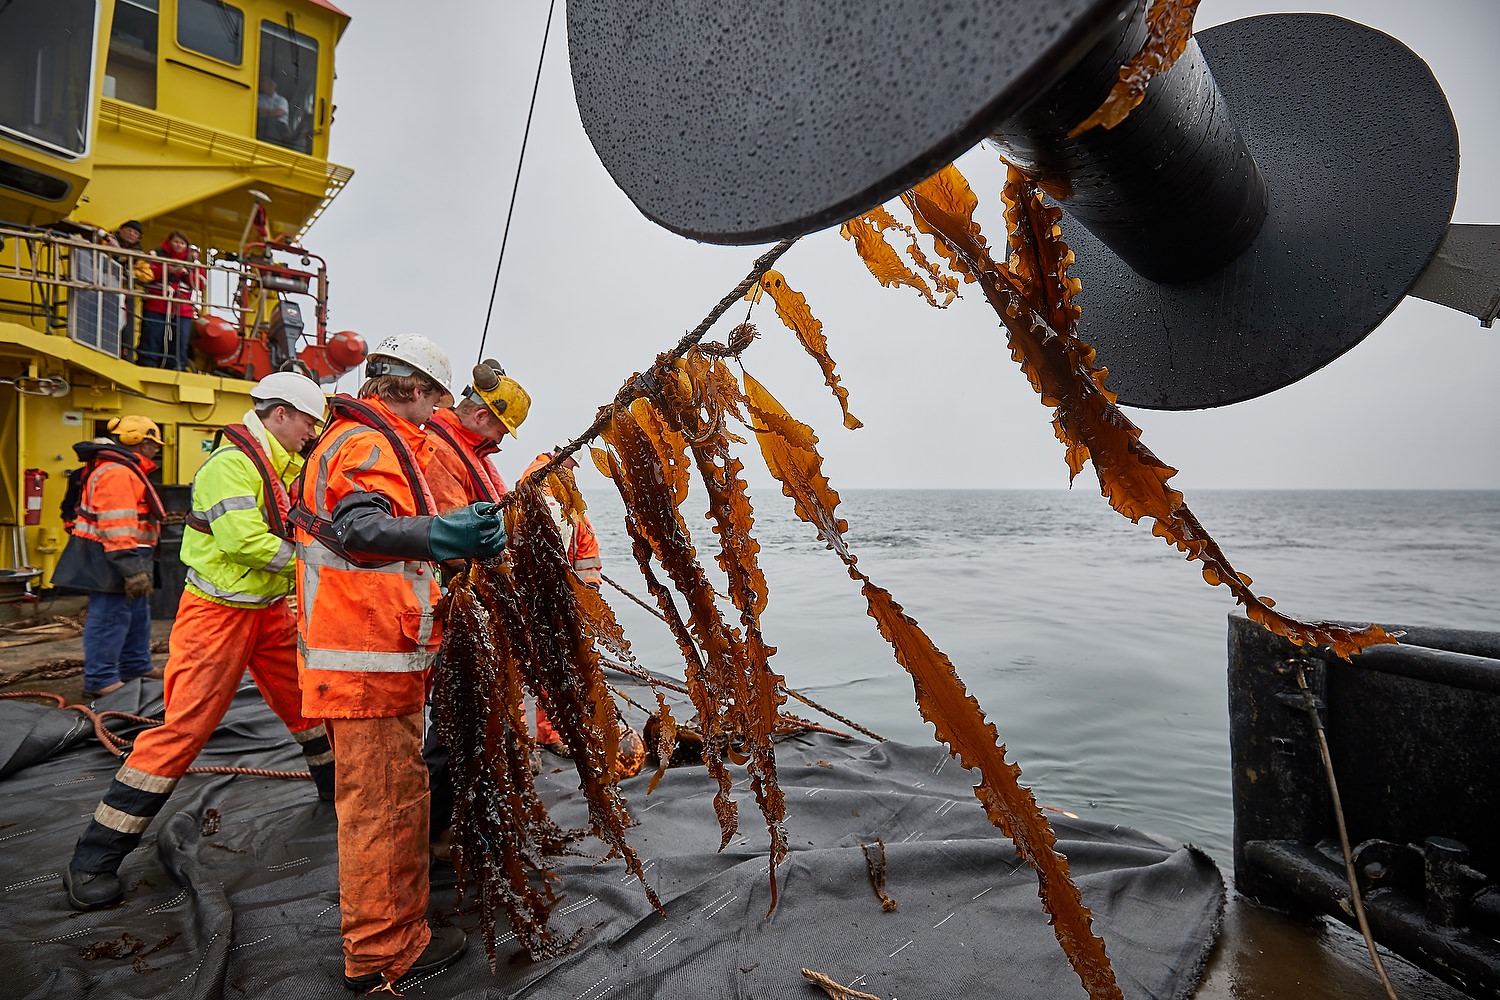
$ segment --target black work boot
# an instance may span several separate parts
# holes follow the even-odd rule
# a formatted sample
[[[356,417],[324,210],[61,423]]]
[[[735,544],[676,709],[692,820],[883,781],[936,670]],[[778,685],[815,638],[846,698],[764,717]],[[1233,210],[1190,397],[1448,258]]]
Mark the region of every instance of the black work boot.
[[[292,734],[305,757],[320,800],[332,802],[335,798],[335,760],[324,724],[320,723],[309,729]]]
[[[331,762],[324,764],[309,764],[309,771],[317,790],[317,795],[320,800],[330,802],[335,800],[335,764]]]
[[[117,873],[125,857],[138,846],[149,824],[165,802],[177,780],[154,778],[132,770],[127,763],[120,771],[133,785],[116,775],[99,808],[78,841],[63,876],[69,904],[75,909],[87,911],[114,904],[123,898],[123,889]],[[144,791],[134,785],[151,784],[160,787],[161,791]],[[103,815],[110,825],[100,821],[98,815]]]
[[[438,970],[455,962],[466,952],[467,940],[465,933],[457,927],[432,927],[432,937],[425,949],[402,977]],[[356,991],[367,992],[380,986],[383,981],[383,973],[375,972],[356,977],[344,976],[346,988]]]
[[[116,872],[84,872],[77,869],[71,864],[63,871],[62,877],[69,905],[77,911],[89,911],[99,909],[120,902],[124,896],[123,886]]]

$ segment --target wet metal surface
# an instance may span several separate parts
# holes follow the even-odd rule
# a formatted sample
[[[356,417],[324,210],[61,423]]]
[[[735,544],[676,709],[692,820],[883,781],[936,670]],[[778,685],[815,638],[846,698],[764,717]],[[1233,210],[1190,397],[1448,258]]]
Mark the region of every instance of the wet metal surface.
[[[1129,0],[968,0],[934,7],[918,2],[689,3],[672,5],[569,0],[570,48],[579,113],[604,165],[643,214],[691,238],[724,243],[761,242],[832,225],[891,197],[994,132],[1012,158],[1037,171],[1068,213],[1064,228],[1083,284],[1081,337],[1097,348],[1124,405],[1188,410],[1230,404],[1271,392],[1316,371],[1359,342],[1390,313],[1427,267],[1447,230],[1457,186],[1458,142],[1451,111],[1425,63],[1397,40],[1356,23],[1325,15],[1266,15],[1207,30],[1112,136],[1049,144],[1037,140],[1047,116],[1071,118],[1108,88],[1108,73],[1068,73],[1082,61],[1115,61],[1139,45],[1140,7]]]
[[[1082,280],[1080,337],[1097,348],[1121,403],[1153,408],[1190,409],[1224,405],[1264,394],[1309,375],[1355,345],[1389,314],[1424,270],[1447,230],[1457,188],[1458,140],[1451,112],[1427,65],[1399,41],[1366,27],[1325,14],[1267,15],[1215,27],[1195,36],[1243,136],[1269,187],[1269,213],[1252,247],[1227,266],[1195,281],[1168,285],[1141,278],[1077,222],[1065,216],[1064,235],[1078,258],[1070,273]]]
[[[770,3],[760,0],[689,0],[668,4],[644,0],[568,0],[570,63],[581,120],[607,171],[644,214],[670,230],[708,242],[742,244],[770,241],[836,224],[932,174],[972,146],[1049,85],[1123,9],[1135,10],[1136,0],[951,0],[940,5],[921,0],[810,0]]]

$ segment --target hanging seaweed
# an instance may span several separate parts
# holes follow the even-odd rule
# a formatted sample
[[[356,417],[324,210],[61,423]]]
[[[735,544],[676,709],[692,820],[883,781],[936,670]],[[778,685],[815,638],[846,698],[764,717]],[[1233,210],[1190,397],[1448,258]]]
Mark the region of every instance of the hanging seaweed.
[[[767,465],[803,520],[817,528],[820,538],[843,559],[850,577],[860,584],[870,613],[901,664],[912,676],[918,709],[964,766],[979,772],[981,779],[974,791],[992,823],[1014,841],[1018,852],[1037,872],[1041,902],[1051,916],[1055,934],[1091,998],[1121,998],[1102,940],[1092,933],[1090,913],[1070,875],[1066,859],[1055,850],[1056,836],[1029,789],[1020,784],[1020,768],[1006,759],[1006,748],[950,661],[892,597],[858,569],[843,537],[848,524],[835,513],[840,499],[823,474],[813,429],[791,417],[774,397],[746,373],[745,390],[753,428]]]
[[[771,651],[759,638],[758,615],[766,591],[748,541],[750,510],[729,451],[721,414],[725,400],[722,380],[693,379],[694,364],[701,377],[714,369],[704,356],[695,354],[679,368],[668,365],[680,378],[649,380],[658,389],[653,401],[638,398],[626,409],[617,408],[603,436],[610,447],[608,469],[621,495],[638,562],[685,655],[687,689],[698,713],[705,765],[718,785],[713,805],[721,827],[721,850],[738,830],[738,807],[730,795],[733,779],[727,763],[747,764],[755,793],[771,835],[771,906],[775,906],[777,891],[775,869],[785,854],[784,805],[776,780],[771,737],[776,721],[780,680],[764,664]],[[718,510],[721,544],[720,565],[731,577],[731,595],[749,628],[744,634],[724,621],[678,507],[686,494],[684,470],[689,442]],[[685,626],[666,587],[657,580],[649,563],[654,556],[688,606]]]
[[[1377,626],[1354,629],[1328,622],[1303,622],[1274,610],[1274,602],[1253,593],[1250,578],[1237,572],[1168,480],[1176,473],[1140,441],[1140,429],[1116,406],[1115,395],[1106,388],[1107,369],[1095,365],[1095,351],[1075,335],[1080,310],[1072,300],[1080,286],[1066,274],[1074,256],[1061,237],[1061,210],[1044,202],[1032,183],[1012,167],[1004,190],[1011,254],[1007,265],[996,264],[972,215],[977,202],[961,173],[951,165],[902,197],[924,231],[933,232],[967,273],[975,275],[1006,328],[1011,352],[1044,404],[1054,408],[1054,431],[1065,447],[1070,473],[1076,476],[1086,460],[1093,463],[1102,493],[1116,510],[1134,522],[1150,516],[1154,532],[1200,563],[1207,583],[1228,587],[1251,619],[1295,643],[1322,645],[1344,659],[1366,646],[1396,640]]]
[[[450,749],[455,793],[453,852],[460,892],[476,889],[488,958],[495,963],[495,911],[504,909],[517,938],[536,961],[562,953],[577,941],[556,942],[546,923],[554,895],[544,884],[540,891],[530,883],[534,872],[547,876],[543,855],[559,851],[563,839],[536,792],[530,765],[534,744],[524,721],[523,687],[531,691],[574,752],[574,762],[589,811],[591,830],[638,876],[651,903],[662,909],[624,832],[631,822],[624,799],[611,781],[619,753],[619,726],[594,642],[625,649],[623,633],[600,597],[569,573],[561,538],[537,480],[521,483],[506,511],[509,544],[500,561],[475,564],[454,583],[435,710],[439,736]],[[564,492],[572,477],[562,473]]]
[[[1112,129],[1143,101],[1150,79],[1170,69],[1183,52],[1191,39],[1193,22],[1200,0],[1152,0],[1146,16],[1147,36],[1139,52],[1118,69],[1118,79],[1102,104],[1087,118],[1070,131],[1070,136],[1076,136],[1097,126]]]
[[[933,307],[946,308],[957,295],[958,281],[950,275],[943,273],[924,253],[913,230],[899,221],[882,205],[847,221],[840,226],[840,236],[851,241],[873,276],[884,286],[907,285],[916,289]],[[926,279],[914,272],[901,258],[898,250],[887,241],[883,234],[893,228],[908,236],[907,254],[926,275]],[[939,304],[927,278],[945,294],[943,302]]]
[[[444,650],[436,674],[433,721],[441,741],[450,751],[449,763],[455,795],[452,830],[452,854],[460,893],[475,892],[488,961],[495,967],[496,912],[505,912],[512,930],[534,960],[565,953],[574,942],[557,942],[546,926],[554,895],[545,880],[533,885],[532,875],[546,870],[544,855],[561,851],[565,837],[548,817],[533,784],[530,763],[534,744],[525,724],[519,654],[512,647],[504,620],[519,622],[514,580],[503,566],[456,579],[447,615]]]
[[[804,295],[788,286],[779,271],[769,270],[760,278],[760,289],[771,295],[776,305],[777,315],[796,335],[806,351],[817,361],[825,376],[825,382],[833,391],[843,412],[844,424],[847,429],[858,429],[864,425],[848,409],[848,392],[840,383],[833,360],[828,353],[827,342],[822,332],[822,323],[812,315]]]
[[[768,602],[768,586],[758,563],[759,544],[753,537],[753,511],[742,475],[743,464],[729,452],[730,441],[744,441],[728,430],[726,418],[732,416],[744,423],[741,389],[725,363],[694,349],[676,363],[679,373],[687,377],[666,385],[659,402],[667,423],[687,440],[709,500],[708,514],[720,544],[715,559],[727,580],[727,594],[738,612],[744,637],[738,673],[730,679],[734,694],[722,713],[734,745],[741,749],[755,796],[770,833],[772,910],[776,902],[775,868],[786,855],[785,802],[777,778],[772,737],[781,724],[784,679],[768,666],[775,649],[764,642],[759,619]]]

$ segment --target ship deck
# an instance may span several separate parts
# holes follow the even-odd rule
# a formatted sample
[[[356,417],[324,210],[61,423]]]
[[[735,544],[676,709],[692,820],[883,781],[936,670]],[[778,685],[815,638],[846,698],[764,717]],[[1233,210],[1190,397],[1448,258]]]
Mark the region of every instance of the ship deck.
[[[492,974],[477,932],[463,961],[446,971],[400,984],[406,996],[605,996],[820,997],[799,971],[808,967],[857,990],[883,997],[983,995],[1072,998],[1085,995],[1048,926],[1033,874],[982,816],[962,770],[937,746],[910,747],[807,734],[777,748],[792,854],[779,869],[780,902],[770,918],[764,827],[742,782],[740,833],[722,853],[711,803],[713,784],[701,768],[672,769],[649,797],[644,773],[623,785],[638,824],[628,834],[668,912],[654,913],[634,878],[592,838],[578,842],[577,854],[553,859],[561,879],[551,925],[561,937],[580,933],[580,946],[560,959],[531,963],[502,927]],[[90,990],[120,997],[341,996],[335,815],[305,781],[222,774],[188,775],[122,870],[128,897],[118,906],[83,915],[66,908],[59,876],[72,844],[117,766],[79,712],[59,710],[36,699],[0,699],[0,816],[6,842],[0,946],[15,997],[75,996]],[[1126,997],[1354,999],[1383,993],[1359,938],[1335,922],[1294,920],[1225,895],[1219,868],[1202,852],[1127,829],[1048,812]],[[301,755],[248,683],[197,764],[297,771]],[[45,689],[76,705],[82,696],[77,674],[5,685],[5,678],[82,655],[80,638],[7,648],[0,692]],[[547,754],[539,783],[554,818],[566,828],[587,825],[570,762]],[[1402,1000],[1459,998],[1463,995],[1393,955],[1386,964]],[[94,707],[160,717],[161,681],[132,681]],[[883,912],[861,849],[878,838],[885,844],[891,912]],[[434,917],[476,931],[478,916],[440,889],[431,900]],[[157,622],[153,637],[165,639],[170,623]]]

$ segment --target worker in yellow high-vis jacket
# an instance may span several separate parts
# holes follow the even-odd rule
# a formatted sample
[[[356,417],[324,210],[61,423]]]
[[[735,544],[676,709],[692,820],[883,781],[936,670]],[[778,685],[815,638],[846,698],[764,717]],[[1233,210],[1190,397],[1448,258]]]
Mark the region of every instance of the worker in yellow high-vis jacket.
[[[315,438],[327,399],[319,385],[301,374],[280,371],[264,378],[250,391],[254,405],[241,423],[224,428],[224,440],[193,477],[191,509],[180,555],[189,572],[173,629],[165,675],[165,723],[140,734],[78,843],[64,877],[68,900],[75,909],[90,910],[117,902],[123,895],[118,870],[221,721],[247,670],[301,747],[321,798],[333,799],[333,756],[322,721],[303,718],[297,672],[297,629],[288,598],[294,587],[295,547],[288,522],[288,489],[303,468],[302,450]]]

